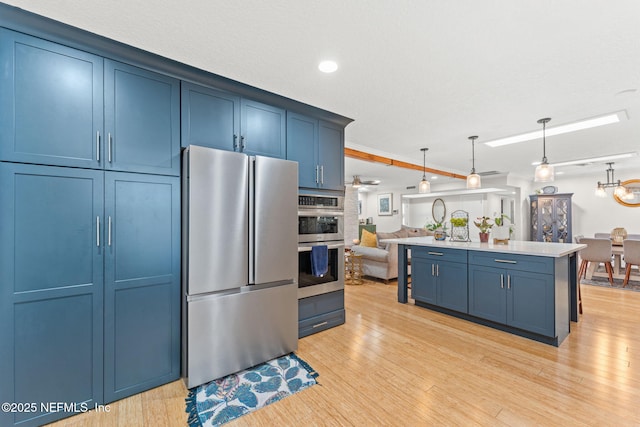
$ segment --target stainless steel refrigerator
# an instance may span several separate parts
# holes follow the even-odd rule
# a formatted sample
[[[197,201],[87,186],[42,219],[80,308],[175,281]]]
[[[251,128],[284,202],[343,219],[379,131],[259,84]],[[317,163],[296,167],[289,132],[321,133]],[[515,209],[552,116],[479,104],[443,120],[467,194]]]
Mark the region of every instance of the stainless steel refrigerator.
[[[183,151],[182,203],[183,209],[182,281],[183,291],[183,375],[188,389],[296,350],[298,340],[297,261],[297,207],[298,175],[296,162],[225,151],[191,145]]]

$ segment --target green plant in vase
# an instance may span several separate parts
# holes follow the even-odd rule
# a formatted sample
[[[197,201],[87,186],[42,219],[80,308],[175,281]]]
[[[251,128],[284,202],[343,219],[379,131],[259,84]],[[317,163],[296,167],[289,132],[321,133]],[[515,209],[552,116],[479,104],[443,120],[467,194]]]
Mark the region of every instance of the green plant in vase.
[[[488,242],[489,233],[494,224],[490,218],[486,216],[482,216],[477,218],[478,221],[474,221],[474,225],[479,228],[479,233],[480,241],[484,243]]]

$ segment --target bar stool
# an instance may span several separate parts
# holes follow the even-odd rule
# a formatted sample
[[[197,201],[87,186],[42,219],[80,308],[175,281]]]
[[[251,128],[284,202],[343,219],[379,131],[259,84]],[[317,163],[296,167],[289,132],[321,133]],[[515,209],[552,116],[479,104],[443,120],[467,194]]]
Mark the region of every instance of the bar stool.
[[[640,266],[640,240],[635,240],[625,239],[623,242],[623,249],[624,259],[626,266],[625,273],[625,277],[623,283],[623,287],[627,286],[629,279],[632,265]]]

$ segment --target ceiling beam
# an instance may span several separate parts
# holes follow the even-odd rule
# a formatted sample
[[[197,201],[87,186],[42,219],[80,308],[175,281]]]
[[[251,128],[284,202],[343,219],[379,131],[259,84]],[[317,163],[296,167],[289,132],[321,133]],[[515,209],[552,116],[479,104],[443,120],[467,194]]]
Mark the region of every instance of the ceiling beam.
[[[345,147],[344,152],[345,156],[348,157],[360,160],[379,163],[389,166],[394,166],[414,170],[423,171],[423,166],[417,165],[402,161],[357,150]],[[454,173],[426,167],[424,170],[429,173],[453,178],[466,180],[466,176]]]

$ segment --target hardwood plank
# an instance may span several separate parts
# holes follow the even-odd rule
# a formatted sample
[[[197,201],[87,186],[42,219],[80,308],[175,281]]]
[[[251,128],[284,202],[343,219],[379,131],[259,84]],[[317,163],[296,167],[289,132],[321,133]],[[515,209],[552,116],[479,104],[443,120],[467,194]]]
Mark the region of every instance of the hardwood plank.
[[[637,407],[640,390],[640,329],[637,325],[640,292],[582,285],[584,313],[578,323],[572,323],[570,336],[557,348],[408,304],[397,304],[397,285],[366,281],[363,286],[346,286],[347,324],[301,339],[297,353],[320,373],[319,384],[232,422],[230,426],[318,425],[333,426],[396,425],[481,425],[494,426],[549,425],[640,425],[640,412]],[[181,380],[111,404],[111,413],[86,413],[52,424],[56,426],[186,426],[185,399],[187,392]]]

